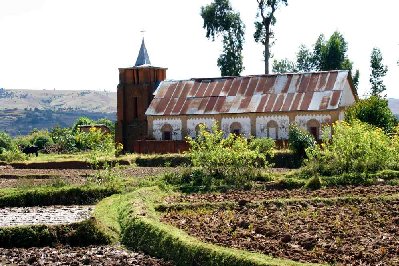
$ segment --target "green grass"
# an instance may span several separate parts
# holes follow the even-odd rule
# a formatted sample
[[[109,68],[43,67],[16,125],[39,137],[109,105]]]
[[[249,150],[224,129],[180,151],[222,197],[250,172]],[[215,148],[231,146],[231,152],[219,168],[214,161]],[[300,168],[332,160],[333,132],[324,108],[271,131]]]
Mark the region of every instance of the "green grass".
[[[93,204],[106,197],[121,192],[118,188],[110,186],[87,185],[85,186],[68,186],[56,187],[46,186],[34,188],[16,188],[0,189],[0,207],[16,207],[39,206],[58,205]]]
[[[82,222],[65,225],[48,226],[48,225],[21,226],[9,227],[0,227],[0,247],[10,248],[17,247],[22,247],[26,248],[30,247],[51,246],[55,246],[61,244],[66,244],[72,246],[77,246],[100,245],[110,243],[110,238],[100,230],[99,230],[96,222],[93,218]]]

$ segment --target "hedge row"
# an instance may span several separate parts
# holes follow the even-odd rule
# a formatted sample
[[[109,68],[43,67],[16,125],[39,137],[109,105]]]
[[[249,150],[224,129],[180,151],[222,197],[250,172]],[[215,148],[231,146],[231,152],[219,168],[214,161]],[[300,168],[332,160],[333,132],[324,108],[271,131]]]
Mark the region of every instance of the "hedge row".
[[[111,187],[89,186],[70,186],[61,188],[47,187],[43,187],[27,190],[12,189],[5,191],[8,193],[0,193],[0,207],[22,207],[37,206],[60,205],[77,205],[92,204],[100,200],[113,194],[119,193],[118,189]]]
[[[121,226],[121,242],[129,248],[142,251],[153,256],[163,258],[167,260],[173,260],[176,265],[242,265],[310,265],[283,259],[275,259],[262,254],[228,248],[221,247],[211,244],[204,243],[180,230],[172,226],[160,222],[158,215],[155,211],[154,204],[159,201],[162,192],[157,188],[144,188],[126,195],[122,203],[120,203],[119,221]]]
[[[23,247],[21,248],[48,246],[55,246],[61,244],[66,244],[72,246],[82,246],[107,244],[110,242],[109,238],[99,230],[97,229],[95,219],[90,219],[82,222],[66,225],[49,226],[47,225],[23,226],[11,227],[0,227],[0,247],[6,248]]]

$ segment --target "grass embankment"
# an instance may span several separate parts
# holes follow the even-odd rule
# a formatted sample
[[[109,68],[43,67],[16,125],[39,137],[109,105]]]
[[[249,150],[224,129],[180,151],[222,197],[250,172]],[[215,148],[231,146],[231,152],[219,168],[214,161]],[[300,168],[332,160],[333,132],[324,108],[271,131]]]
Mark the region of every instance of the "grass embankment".
[[[123,195],[115,195],[102,201],[97,205],[94,217],[99,221],[100,227],[105,232],[113,236],[115,241],[120,235],[120,239],[123,244],[130,248],[143,251],[153,256],[163,258],[167,260],[172,260],[178,265],[310,265],[283,259],[275,259],[262,254],[249,252],[230,248],[225,248],[210,244],[204,243],[180,230],[172,226],[160,222],[159,215],[155,210],[156,204],[160,203],[162,198],[166,194],[157,187],[152,187],[148,188],[142,188],[130,193]]]
[[[37,206],[60,205],[74,205],[93,204],[106,197],[120,192],[119,188],[110,186],[87,185],[85,186],[77,186],[53,187],[41,187],[25,189],[16,188],[2,189],[0,191],[0,207],[20,207]]]
[[[48,225],[23,226],[9,227],[0,227],[0,247],[8,248],[19,247],[27,248],[30,247],[55,246],[61,244],[66,244],[72,246],[77,246],[100,245],[110,243],[110,237],[108,236],[98,229],[96,221],[93,218],[82,222],[65,225],[48,226]]]

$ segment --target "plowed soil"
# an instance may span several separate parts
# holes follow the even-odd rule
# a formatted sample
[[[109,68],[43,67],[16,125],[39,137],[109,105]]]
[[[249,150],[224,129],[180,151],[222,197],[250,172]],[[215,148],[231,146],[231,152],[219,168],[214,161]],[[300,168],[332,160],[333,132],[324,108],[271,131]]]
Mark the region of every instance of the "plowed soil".
[[[162,221],[169,223],[204,241],[224,246],[260,252],[268,255],[305,262],[327,263],[341,265],[399,265],[399,200],[397,196],[398,186],[374,186],[372,187],[354,187],[327,189],[311,192],[301,190],[285,191],[262,191],[255,195],[254,192],[234,192],[215,196],[210,194],[183,196],[177,200],[192,202],[210,201],[214,202],[228,200],[239,201],[245,199],[249,201],[265,199],[297,197],[308,198],[309,200],[264,202],[257,207],[251,207],[247,204],[241,204],[228,210],[224,207],[218,207],[214,209],[201,209],[177,211],[170,211],[162,216]],[[359,199],[310,200],[315,196],[329,198],[348,195],[363,196]],[[379,195],[395,195],[392,197],[379,197]]]
[[[183,194],[176,196],[170,196],[165,199],[166,203],[190,203],[223,202],[227,201],[236,202],[245,201],[249,202],[283,198],[283,199],[298,198],[298,199],[305,198],[316,198],[349,197],[349,196],[356,197],[370,197],[391,195],[399,193],[399,186],[383,185],[376,185],[372,186],[353,186],[339,187],[325,188],[313,191],[304,189],[280,190],[273,189],[267,190],[231,191],[224,193],[206,193],[202,194],[198,193],[190,194]]]
[[[72,265],[76,266],[81,265],[103,265],[107,266],[122,265],[152,265],[156,266],[173,265],[173,264],[164,262],[163,260],[156,259],[146,255],[125,250],[121,248],[109,246],[74,248],[62,246],[61,247],[53,248],[48,247],[42,248],[16,249],[0,249],[0,265],[66,265]]]

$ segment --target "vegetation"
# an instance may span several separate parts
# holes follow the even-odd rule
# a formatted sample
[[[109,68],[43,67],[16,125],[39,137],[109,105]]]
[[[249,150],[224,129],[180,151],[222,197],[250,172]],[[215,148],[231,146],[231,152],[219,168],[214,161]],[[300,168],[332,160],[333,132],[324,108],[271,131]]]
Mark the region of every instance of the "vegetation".
[[[173,175],[166,180],[172,183],[186,183],[198,186],[205,186],[208,188],[225,185],[230,186],[242,187],[246,185],[256,178],[262,175],[260,169],[268,166],[266,159],[266,155],[271,155],[271,150],[273,146],[270,141],[254,141],[250,142],[241,135],[230,134],[225,138],[222,130],[219,129],[216,123],[209,132],[204,125],[200,125],[199,134],[195,139],[189,137],[188,141],[190,145],[190,149],[189,153],[192,164],[195,168],[187,172],[182,173],[177,176]]]
[[[388,100],[384,99],[377,96],[371,96],[370,98],[358,100],[355,104],[348,108],[345,114],[345,121],[350,123],[355,120],[359,120],[361,121],[377,127],[383,129],[385,133],[391,133],[396,125],[397,123],[397,119],[388,106]]]
[[[306,156],[306,149],[310,148],[315,146],[315,140],[313,136],[307,131],[301,128],[296,124],[295,123],[290,125],[289,132],[289,139],[288,139],[290,147],[296,154],[302,157]]]
[[[374,96],[381,96],[381,92],[382,94],[386,89],[385,85],[383,83],[383,79],[385,75],[386,75],[388,71],[388,67],[382,63],[383,59],[381,51],[377,48],[373,48],[370,59],[371,74],[370,75],[371,91],[371,95]]]
[[[238,76],[244,70],[242,53],[244,40],[245,27],[240,18],[240,14],[232,9],[231,5],[229,0],[215,0],[208,5],[201,7],[201,16],[204,21],[203,28],[206,29],[206,37],[215,40],[215,36],[222,36],[223,40],[223,53],[218,57],[217,64],[221,71],[221,76]]]
[[[293,62],[288,59],[274,60],[273,65],[273,72],[285,73],[290,72],[305,72],[318,71],[341,70],[352,70],[353,63],[350,61],[347,55],[348,45],[342,34],[337,31],[332,34],[328,40],[326,40],[323,34],[320,35],[313,46],[313,50],[312,51],[304,45],[300,45],[297,55],[296,62]],[[356,70],[353,79],[353,81],[356,89],[357,88],[360,74],[359,70]]]
[[[382,129],[373,127],[359,121],[354,121],[350,124],[344,122],[336,123],[333,128],[334,135],[332,141],[326,141],[320,146],[315,146],[306,150],[308,158],[307,164],[313,171],[327,176],[349,174],[375,173],[381,170],[390,169],[396,169],[397,164],[394,160],[398,152],[397,147],[397,137],[391,138],[382,131]]]
[[[10,227],[0,228],[0,247],[10,248],[19,247],[27,248],[31,247],[54,246],[62,244],[74,246],[86,246],[96,244],[108,244],[110,241],[108,236],[104,234],[97,228],[96,221],[92,219],[89,220],[68,225],[47,226],[47,225],[28,226],[18,227]]]

